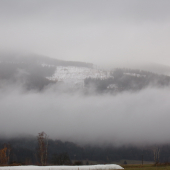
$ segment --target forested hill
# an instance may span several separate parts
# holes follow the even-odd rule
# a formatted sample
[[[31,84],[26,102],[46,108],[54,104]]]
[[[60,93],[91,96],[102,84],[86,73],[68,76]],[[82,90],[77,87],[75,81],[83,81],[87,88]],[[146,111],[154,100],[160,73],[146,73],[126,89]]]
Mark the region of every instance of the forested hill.
[[[53,84],[57,84],[61,83],[62,85],[66,82],[73,82],[73,87],[83,88],[86,92],[91,92],[91,89],[98,93],[108,92],[109,93],[116,93],[124,91],[137,91],[149,87],[160,87],[158,88],[166,87],[170,85],[170,76],[162,75],[150,72],[137,69],[124,69],[120,68],[109,71],[93,68],[93,64],[89,63],[82,62],[66,61],[54,59],[47,57],[35,55],[31,55],[11,54],[0,54],[0,87],[5,84],[10,84],[19,83],[28,90],[41,90],[45,89],[48,85]],[[57,77],[53,80],[51,77],[57,72]],[[57,71],[57,68],[61,68],[60,71]],[[72,69],[67,69],[70,65]],[[78,82],[80,82],[81,86],[78,86]],[[67,78],[65,82],[64,80]]]
[[[105,79],[97,79],[89,78],[85,79],[85,86],[87,89],[91,87],[97,91],[98,92],[108,92],[115,93],[113,92],[132,91],[136,91],[149,87],[154,87],[161,88],[166,87],[170,85],[170,76],[162,75],[146,71],[136,69],[132,69],[118,68],[110,72],[110,77]]]
[[[89,63],[73,61],[67,61],[59,60],[47,57],[35,55],[28,55],[14,54],[0,53],[0,84],[1,88],[5,81],[5,85],[18,83],[28,90],[34,89],[35,90],[42,90],[49,85],[57,82],[51,81],[46,77],[50,77],[55,73],[57,65],[58,66],[63,66],[67,67],[68,66],[81,67],[92,68],[93,64]]]

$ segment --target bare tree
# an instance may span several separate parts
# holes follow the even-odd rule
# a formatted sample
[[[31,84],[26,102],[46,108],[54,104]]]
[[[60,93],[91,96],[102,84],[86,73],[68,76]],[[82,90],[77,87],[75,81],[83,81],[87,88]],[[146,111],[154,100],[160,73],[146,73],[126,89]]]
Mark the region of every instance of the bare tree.
[[[160,148],[159,147],[155,147],[154,149],[153,147],[154,158],[155,164],[158,164],[159,162]]]
[[[39,132],[37,137],[38,143],[38,152],[40,159],[41,165],[44,166],[46,165],[47,161],[47,157],[48,143],[48,137],[46,133],[45,132],[41,132],[40,134]]]
[[[0,163],[3,164],[8,165],[9,164],[10,152],[11,149],[9,144],[4,144],[4,148],[0,150]]]
[[[6,155],[7,157],[7,164],[9,165],[10,158],[11,150],[11,146],[8,144],[4,144],[4,147],[8,148],[7,149]]]

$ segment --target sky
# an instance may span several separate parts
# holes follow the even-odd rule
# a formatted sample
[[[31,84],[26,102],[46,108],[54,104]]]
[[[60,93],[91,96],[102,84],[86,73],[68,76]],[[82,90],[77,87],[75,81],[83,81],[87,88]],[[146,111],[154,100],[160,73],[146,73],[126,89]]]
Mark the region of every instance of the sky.
[[[169,47],[170,43],[170,1],[168,0],[104,0],[14,0],[0,0],[0,51],[20,51],[28,53],[34,53],[47,56],[58,59],[91,62],[100,66],[122,65],[130,63],[150,62],[154,62],[162,64],[170,65],[170,51]]]

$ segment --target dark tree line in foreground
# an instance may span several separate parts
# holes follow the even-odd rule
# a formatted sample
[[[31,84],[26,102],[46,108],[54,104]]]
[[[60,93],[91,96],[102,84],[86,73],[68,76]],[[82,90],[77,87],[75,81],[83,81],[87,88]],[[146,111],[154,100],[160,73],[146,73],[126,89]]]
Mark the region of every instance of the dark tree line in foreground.
[[[57,140],[48,139],[48,145],[47,164],[60,165],[83,164],[81,163],[88,164],[92,161],[94,161],[97,163],[103,163],[103,164],[116,162],[122,160],[142,160],[142,156],[144,161],[155,161],[155,146],[143,147],[143,148],[131,146],[120,146],[122,147],[107,146],[103,147],[86,145],[87,146],[81,146],[71,142],[64,142]],[[10,164],[14,163],[25,164],[34,164],[41,165],[41,159],[38,153],[38,148],[39,146],[36,138],[12,138],[10,139],[0,139],[0,146],[1,152],[4,148],[4,144],[10,145],[10,153],[9,162]],[[170,162],[170,145],[159,146],[159,154],[157,158],[159,162]]]

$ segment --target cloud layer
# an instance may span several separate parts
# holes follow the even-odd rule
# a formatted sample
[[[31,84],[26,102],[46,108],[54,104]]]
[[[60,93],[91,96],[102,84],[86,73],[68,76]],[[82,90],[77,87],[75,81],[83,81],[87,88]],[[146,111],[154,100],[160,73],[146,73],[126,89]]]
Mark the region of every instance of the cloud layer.
[[[25,93],[25,92],[18,90],[5,90],[0,92],[0,104],[1,112],[0,127],[1,135],[12,136],[28,134],[35,135],[44,130],[48,134],[50,138],[72,141],[85,144],[89,143],[94,144],[113,144],[117,145],[128,144],[162,144],[170,141],[169,130],[170,127],[169,122],[170,116],[169,112],[170,108],[169,102],[170,98],[169,89],[151,89],[149,88],[137,93],[122,93],[115,96],[109,95],[84,95],[80,93],[71,94],[67,93],[59,93],[53,90],[47,90],[42,93],[32,92]]]

